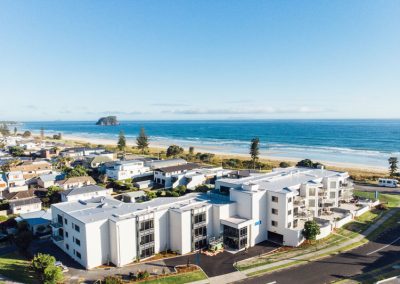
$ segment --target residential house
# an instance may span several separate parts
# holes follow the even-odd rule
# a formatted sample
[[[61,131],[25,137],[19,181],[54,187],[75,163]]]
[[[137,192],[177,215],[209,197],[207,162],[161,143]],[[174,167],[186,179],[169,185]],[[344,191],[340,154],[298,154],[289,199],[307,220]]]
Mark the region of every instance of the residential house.
[[[81,176],[79,177],[72,177],[61,180],[55,182],[55,184],[65,190],[71,189],[73,188],[77,188],[90,185],[95,185],[96,183],[94,179],[92,177],[88,176]]]
[[[111,196],[113,189],[111,188],[106,188],[95,185],[89,185],[87,186],[73,188],[63,191],[60,193],[62,202],[81,200],[85,200],[90,199],[96,197],[100,197]]]
[[[43,188],[47,188],[51,186],[54,186],[57,181],[60,181],[64,179],[65,177],[65,175],[59,172],[52,172],[48,174],[41,175],[38,177],[37,182],[38,186],[42,187]]]
[[[9,205],[11,214],[19,214],[31,212],[40,211],[42,208],[42,204],[40,199],[36,197],[33,190],[27,190],[25,191],[24,191],[9,193],[4,197],[9,201]]]
[[[188,163],[180,165],[172,166],[171,166],[160,168],[154,170],[154,182],[164,187],[165,188],[171,188],[174,186],[175,178],[178,175],[186,173],[192,170],[200,168],[199,164],[193,163]]]
[[[22,171],[11,171],[6,173],[6,177],[8,190],[9,193],[24,191],[28,190],[28,186],[25,179],[23,174]]]
[[[46,209],[48,210],[43,210],[30,212],[21,214],[16,218],[15,219],[18,223],[22,222],[26,222],[28,228],[32,233],[33,235],[38,236],[49,235],[52,231],[50,226],[51,222],[52,215],[51,213],[51,209]]]
[[[110,178],[117,180],[122,180],[146,176],[151,176],[152,174],[149,167],[145,166],[143,161],[139,160],[125,160],[123,161],[117,161],[110,166],[106,170],[106,175]]]
[[[138,201],[142,201],[146,200],[146,196],[147,197],[144,191],[140,190],[138,191],[136,191],[124,193],[122,195],[122,201],[128,203],[134,203]]]
[[[44,160],[41,160],[37,161],[26,161],[21,164],[22,165],[12,166],[9,171],[19,171],[23,173],[23,175],[24,179],[28,180],[43,174],[48,174],[52,172],[52,164],[49,162]]]

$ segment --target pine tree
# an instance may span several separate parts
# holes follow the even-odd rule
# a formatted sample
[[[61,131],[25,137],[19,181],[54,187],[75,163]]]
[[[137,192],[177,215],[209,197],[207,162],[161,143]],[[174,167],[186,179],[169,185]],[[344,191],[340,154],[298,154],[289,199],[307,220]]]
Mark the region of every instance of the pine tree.
[[[18,135],[17,134],[17,127],[14,127],[14,136]]]
[[[149,139],[145,132],[145,129],[143,128],[141,128],[140,132],[136,140],[137,148],[141,151],[143,155],[148,148],[149,146]]]
[[[123,131],[120,131],[119,136],[118,143],[117,141],[117,146],[118,150],[123,151],[125,150],[126,144],[126,139]]]
[[[396,157],[391,157],[388,159],[389,165],[389,172],[391,177],[393,177],[396,173],[398,169],[398,158]]]
[[[256,162],[259,158],[259,138],[256,137],[251,140],[250,151],[251,159],[253,163],[253,168],[255,168]]]

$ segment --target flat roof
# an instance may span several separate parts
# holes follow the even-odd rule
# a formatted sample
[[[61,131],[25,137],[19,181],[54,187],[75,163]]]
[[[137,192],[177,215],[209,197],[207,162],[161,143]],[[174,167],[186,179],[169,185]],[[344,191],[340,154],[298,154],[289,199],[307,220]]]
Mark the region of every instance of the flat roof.
[[[317,185],[324,177],[338,177],[349,176],[345,173],[321,169],[292,167],[290,168],[280,168],[268,173],[262,173],[252,174],[248,177],[236,179],[232,178],[223,178],[216,181],[239,186],[246,185],[258,185],[260,190],[266,190],[280,192],[291,192],[293,187],[297,187],[306,183],[314,183]]]

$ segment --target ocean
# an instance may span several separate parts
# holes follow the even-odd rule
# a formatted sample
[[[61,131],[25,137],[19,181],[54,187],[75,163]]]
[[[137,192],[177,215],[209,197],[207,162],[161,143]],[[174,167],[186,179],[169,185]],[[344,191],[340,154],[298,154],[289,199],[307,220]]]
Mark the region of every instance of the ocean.
[[[161,145],[168,145],[173,143],[186,147],[192,146],[217,152],[244,154],[248,153],[249,141],[254,137],[260,137],[261,155],[273,157],[286,157],[298,159],[309,158],[313,160],[357,164],[369,166],[387,167],[387,159],[391,156],[400,156],[400,120],[236,120],[228,120],[224,121],[123,121],[117,126],[97,126],[94,121],[68,121],[24,122],[21,127],[36,132],[43,126],[47,135],[60,132],[66,135],[73,135],[87,138],[116,139],[120,130],[123,130],[128,140],[136,137],[141,127],[144,127],[152,142]]]

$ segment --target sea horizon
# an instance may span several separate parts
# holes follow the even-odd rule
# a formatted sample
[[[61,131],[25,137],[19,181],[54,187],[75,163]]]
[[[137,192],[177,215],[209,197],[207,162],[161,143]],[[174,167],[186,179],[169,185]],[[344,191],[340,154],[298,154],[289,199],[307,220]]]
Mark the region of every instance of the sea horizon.
[[[339,163],[357,164],[366,166],[383,168],[387,166],[387,159],[391,156],[400,156],[400,119],[282,119],[244,120],[121,120],[118,126],[97,126],[94,121],[38,121],[22,122],[23,129],[38,132],[42,126],[49,135],[60,132],[67,136],[81,137],[94,140],[98,139],[110,142],[116,140],[120,130],[124,131],[127,141],[133,143],[141,127],[144,127],[153,146],[165,146],[176,144],[186,148],[193,146],[204,151],[231,154],[247,154],[251,137],[260,137],[261,155],[265,157],[278,158],[302,159],[307,158],[318,161],[327,161]]]

